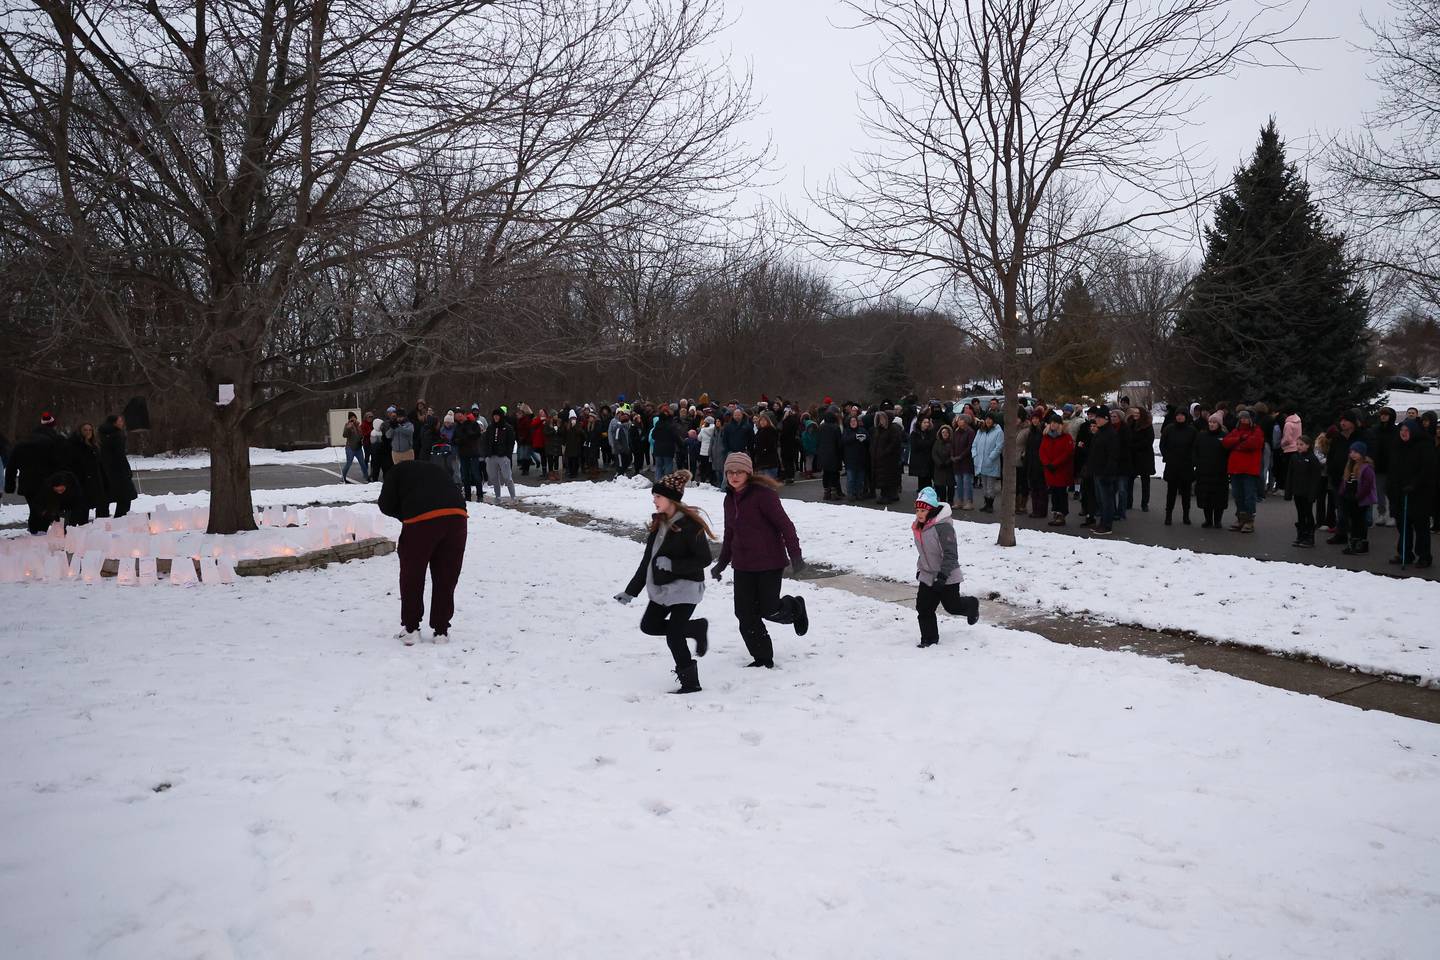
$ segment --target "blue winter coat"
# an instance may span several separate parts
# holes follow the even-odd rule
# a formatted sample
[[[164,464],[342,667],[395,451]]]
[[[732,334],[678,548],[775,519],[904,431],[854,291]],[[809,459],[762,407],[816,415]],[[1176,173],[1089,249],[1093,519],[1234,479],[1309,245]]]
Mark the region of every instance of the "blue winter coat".
[[[971,447],[976,476],[1000,477],[1002,473],[1001,465],[1004,442],[1004,431],[995,425],[988,430],[982,429],[977,430]]]

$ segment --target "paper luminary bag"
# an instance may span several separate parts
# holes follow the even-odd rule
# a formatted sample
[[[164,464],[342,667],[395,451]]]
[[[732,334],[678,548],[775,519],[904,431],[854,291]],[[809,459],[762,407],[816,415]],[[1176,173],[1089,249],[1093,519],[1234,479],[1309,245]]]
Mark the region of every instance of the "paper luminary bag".
[[[155,557],[165,559],[173,559],[178,551],[178,539],[172,534],[166,533],[154,537],[150,546]]]
[[[156,584],[158,575],[157,568],[157,562],[155,557],[142,557],[137,560],[137,585],[142,586],[152,586]]]
[[[188,557],[183,557],[172,560],[170,575],[170,584],[179,586],[194,585],[198,582],[194,562]]]
[[[103,551],[93,550],[84,554],[81,569],[81,579],[88,584],[97,583],[101,578],[101,573],[105,558]]]
[[[57,583],[65,580],[68,567],[65,553],[56,551],[49,554],[45,559],[43,570],[43,579],[48,582]]]
[[[134,586],[137,582],[135,560],[129,557],[123,557],[118,562],[116,583],[120,585],[127,585]]]
[[[233,561],[230,557],[223,557],[215,559],[215,569],[218,576],[218,582],[222,585],[233,585],[236,581],[236,574]]]

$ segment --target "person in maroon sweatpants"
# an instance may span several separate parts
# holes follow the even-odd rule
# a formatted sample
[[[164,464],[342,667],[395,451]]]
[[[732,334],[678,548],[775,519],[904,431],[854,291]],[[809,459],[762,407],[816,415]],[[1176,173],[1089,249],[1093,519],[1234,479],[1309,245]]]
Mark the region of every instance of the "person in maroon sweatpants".
[[[403,630],[399,637],[407,646],[415,644],[424,612],[424,588],[427,568],[431,579],[430,625],[435,643],[446,643],[454,611],[454,593],[462,568],[467,532],[467,517],[463,497],[447,469],[432,461],[405,461],[386,473],[378,504],[382,513],[402,521],[403,527],[398,546],[400,569],[401,621]]]

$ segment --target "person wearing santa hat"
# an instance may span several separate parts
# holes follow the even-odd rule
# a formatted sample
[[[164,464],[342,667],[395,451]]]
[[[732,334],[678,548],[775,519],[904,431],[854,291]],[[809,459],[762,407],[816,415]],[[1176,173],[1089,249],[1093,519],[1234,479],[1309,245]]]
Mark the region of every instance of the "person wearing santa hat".
[[[49,480],[52,475],[61,472],[74,473],[73,447],[58,432],[55,416],[47,411],[40,414],[40,422],[28,440],[16,444],[10,453],[5,466],[4,489],[6,493],[17,493],[26,499],[29,509],[27,528],[32,535],[44,533],[52,519],[50,505],[54,498]]]

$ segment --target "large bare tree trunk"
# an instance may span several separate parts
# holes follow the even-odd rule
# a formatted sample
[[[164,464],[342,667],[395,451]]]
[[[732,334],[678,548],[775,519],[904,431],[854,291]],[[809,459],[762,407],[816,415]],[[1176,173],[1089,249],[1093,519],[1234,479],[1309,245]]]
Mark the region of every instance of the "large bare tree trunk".
[[[207,532],[213,534],[227,534],[256,529],[250,482],[250,465],[248,453],[248,433],[242,425],[242,409],[237,396],[237,402],[224,406],[217,406],[212,420],[210,444],[210,511]]]
[[[1018,275],[1013,274],[1001,280],[1003,295],[1003,314],[998,325],[1003,402],[1001,430],[1003,439],[1002,471],[999,488],[999,531],[996,544],[1003,547],[1016,546],[1015,525],[1015,493],[1012,488],[1012,479],[1021,457],[1018,447],[1018,429],[1014,427],[1018,409],[1020,363],[1016,352],[1017,348],[1019,323],[1016,314],[1018,302]]]

